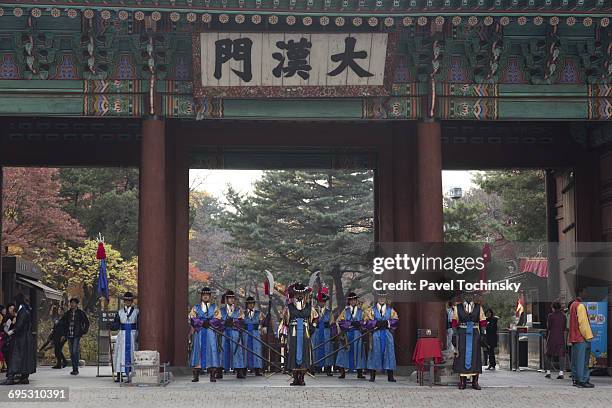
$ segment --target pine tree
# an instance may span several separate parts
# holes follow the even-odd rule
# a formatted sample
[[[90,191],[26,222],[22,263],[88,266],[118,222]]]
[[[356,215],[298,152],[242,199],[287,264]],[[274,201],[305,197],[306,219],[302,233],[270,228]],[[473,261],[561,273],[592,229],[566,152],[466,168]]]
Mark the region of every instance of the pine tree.
[[[337,304],[343,306],[345,291],[366,287],[369,278],[367,258],[373,243],[373,174],[368,171],[310,171],[288,170],[284,171],[266,171],[260,181],[256,182],[252,195],[242,196],[231,190],[226,195],[231,208],[224,213],[220,223],[231,235],[231,246],[244,250],[244,255],[237,266],[245,275],[256,274],[261,282],[265,269],[272,271],[279,282],[288,283],[296,281],[307,282],[310,274],[318,270],[322,271],[322,278],[330,288],[335,284]]]

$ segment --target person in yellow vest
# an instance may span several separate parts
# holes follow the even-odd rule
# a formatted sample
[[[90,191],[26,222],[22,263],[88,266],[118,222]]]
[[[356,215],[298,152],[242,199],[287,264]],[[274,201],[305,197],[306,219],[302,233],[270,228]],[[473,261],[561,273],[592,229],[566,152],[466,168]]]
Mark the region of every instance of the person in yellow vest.
[[[569,329],[569,341],[572,346],[571,358],[572,368],[572,376],[574,381],[574,385],[581,388],[592,388],[595,386],[590,383],[590,372],[588,367],[591,351],[591,343],[593,335],[588,316],[587,310],[582,300],[586,293],[585,288],[577,289],[577,296],[571,304],[570,308]]]

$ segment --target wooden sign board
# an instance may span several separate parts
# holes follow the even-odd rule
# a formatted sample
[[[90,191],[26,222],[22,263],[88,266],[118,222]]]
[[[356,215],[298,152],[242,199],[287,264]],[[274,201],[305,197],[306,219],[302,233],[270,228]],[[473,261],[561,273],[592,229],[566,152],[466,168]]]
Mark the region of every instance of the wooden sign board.
[[[390,69],[393,65],[391,59],[394,37],[386,33],[247,33],[205,32],[194,35],[194,72],[196,96],[248,97],[276,97],[355,96],[387,95],[391,75]]]

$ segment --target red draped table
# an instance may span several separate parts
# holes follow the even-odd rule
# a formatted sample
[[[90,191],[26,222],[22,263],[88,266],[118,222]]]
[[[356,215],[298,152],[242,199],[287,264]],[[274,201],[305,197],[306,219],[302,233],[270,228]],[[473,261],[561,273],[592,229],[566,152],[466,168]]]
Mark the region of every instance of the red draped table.
[[[434,364],[439,364],[442,360],[441,344],[438,338],[419,338],[416,343],[413,355],[413,363],[415,364],[417,371],[417,376],[419,379],[419,384],[423,386],[423,376],[425,368],[425,364],[426,360],[429,360],[430,376],[429,381],[431,386],[433,384],[434,368]]]

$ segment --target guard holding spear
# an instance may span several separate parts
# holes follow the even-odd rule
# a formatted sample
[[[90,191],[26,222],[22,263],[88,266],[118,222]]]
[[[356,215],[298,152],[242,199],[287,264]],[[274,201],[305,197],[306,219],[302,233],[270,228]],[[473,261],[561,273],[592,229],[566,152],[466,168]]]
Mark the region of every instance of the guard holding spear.
[[[377,370],[386,370],[389,382],[395,382],[394,373],[396,366],[393,332],[398,327],[399,319],[397,313],[387,302],[387,293],[382,291],[377,293],[377,302],[372,306],[366,309],[364,314],[365,328],[369,330],[373,330],[370,348],[367,361],[367,367],[370,372],[370,381],[374,383]]]
[[[242,332],[243,342],[246,346],[257,354],[262,355],[262,342],[260,333],[263,328],[264,316],[262,312],[255,308],[255,299],[250,295],[246,300],[246,309],[244,313],[244,331]],[[262,359],[253,353],[249,352],[245,352],[245,366],[254,372],[256,376],[262,376],[262,372],[263,364]]]
[[[235,293],[228,289],[224,295],[224,301],[225,305],[220,308],[218,317],[223,321],[224,327],[224,332],[225,336],[222,342],[222,365],[225,371],[234,370],[238,379],[245,379],[246,370],[245,359],[243,349],[240,345],[243,339],[239,330],[242,326],[244,317],[243,312],[240,307],[235,305]],[[229,341],[230,337],[234,342]]]
[[[318,320],[313,324],[313,346],[314,358],[318,360],[331,353],[333,345],[331,339],[335,326],[333,314],[327,304],[329,297],[325,290],[328,288],[323,288],[318,291],[317,298],[318,305],[316,310],[319,316]],[[327,376],[332,376],[332,367],[334,363],[334,356],[332,354],[311,368],[313,373],[318,371],[319,367],[323,367]]]
[[[356,340],[361,334],[364,327],[364,321],[363,310],[358,304],[358,297],[355,292],[350,292],[347,296],[348,305],[344,309],[339,315],[337,321],[341,331],[344,345],[337,354],[336,365],[340,370],[340,379],[344,379],[347,370],[351,371],[356,370],[358,379],[364,379],[363,371],[366,367],[366,357],[364,343],[363,339]]]
[[[310,367],[312,363],[311,347],[310,340],[311,336],[309,328],[318,320],[318,314],[306,296],[310,290],[300,283],[296,283],[289,289],[289,293],[294,301],[288,304],[283,313],[283,324],[287,329],[287,337],[288,355],[286,361],[286,368],[292,371],[293,379],[292,386],[305,386],[304,376],[306,372]]]
[[[208,370],[210,377],[210,382],[216,382],[216,375],[221,366],[220,361],[219,348],[217,340],[217,331],[222,329],[224,323],[215,316],[220,314],[216,304],[211,301],[212,293],[211,288],[205,287],[201,291],[201,301],[192,308],[189,314],[189,319],[192,330],[191,352],[189,361],[193,371],[193,377],[192,382],[198,382],[201,370]]]

